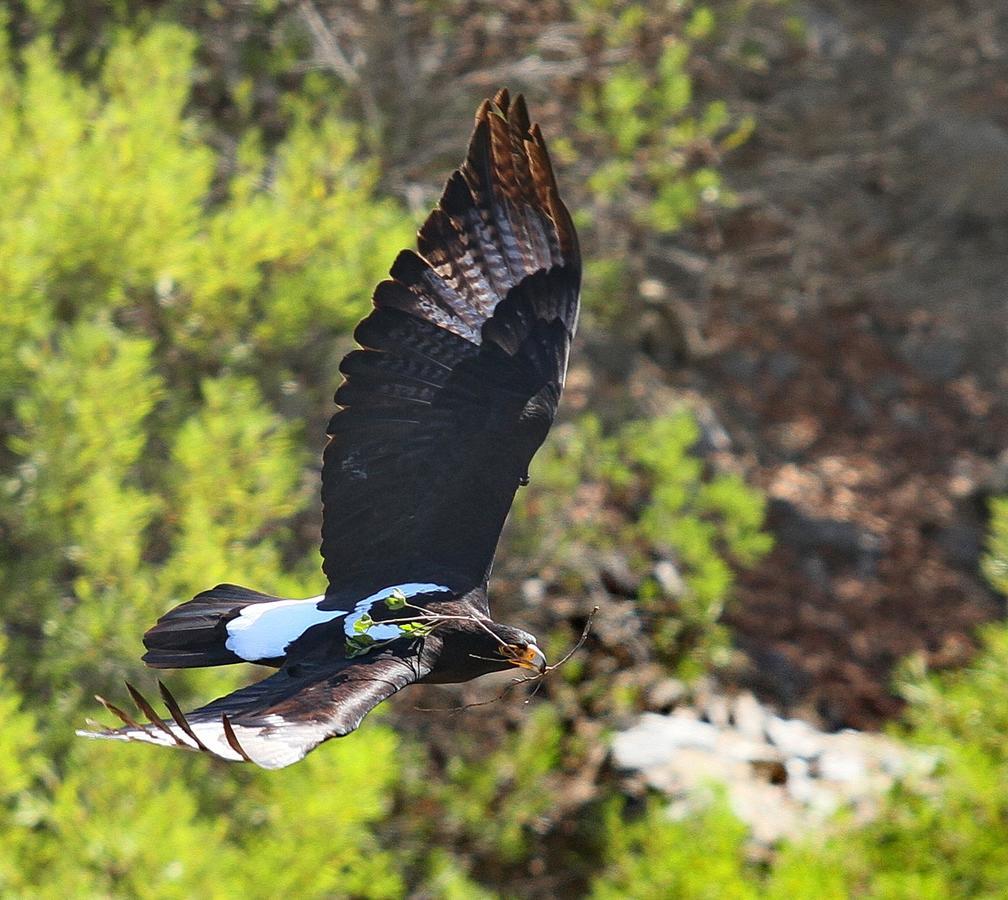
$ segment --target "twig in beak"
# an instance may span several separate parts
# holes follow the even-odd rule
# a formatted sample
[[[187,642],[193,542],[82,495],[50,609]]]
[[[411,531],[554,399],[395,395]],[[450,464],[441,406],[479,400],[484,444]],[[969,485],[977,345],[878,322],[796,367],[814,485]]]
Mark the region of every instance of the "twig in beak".
[[[530,697],[525,700],[526,704],[535,696],[547,676],[567,662],[585,643],[589,635],[593,620],[600,607],[595,606],[588,617],[580,637],[573,647],[556,664],[546,666],[543,671],[536,674],[513,679],[507,687],[498,695],[490,699],[451,707],[413,707],[418,711],[445,711],[454,714],[470,709],[487,705],[503,700],[516,686],[524,683],[537,682]]]

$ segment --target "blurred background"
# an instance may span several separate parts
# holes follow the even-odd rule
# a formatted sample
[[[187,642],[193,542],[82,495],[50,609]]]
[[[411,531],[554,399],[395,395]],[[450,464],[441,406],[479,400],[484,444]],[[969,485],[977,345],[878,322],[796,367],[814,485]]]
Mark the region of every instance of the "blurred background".
[[[23,2],[0,3],[0,602],[0,892],[7,896],[239,897],[998,897],[1008,892],[1008,498],[1008,11],[997,0],[351,0],[347,2]],[[294,768],[273,774],[149,748],[75,740],[99,693],[124,702],[123,679],[152,688],[139,660],[142,632],[165,610],[224,579],[295,598],[320,591],[318,467],[341,357],[397,251],[407,245],[463,151],[477,103],[503,85],[523,94],[545,133],[586,257],[582,323],[562,412],[508,523],[491,586],[498,618],[528,626],[559,659],[599,607],[587,645],[531,699],[521,693],[458,713],[452,707],[496,698],[508,680],[412,689]],[[185,704],[217,695],[252,677],[233,670],[169,673],[166,681]]]

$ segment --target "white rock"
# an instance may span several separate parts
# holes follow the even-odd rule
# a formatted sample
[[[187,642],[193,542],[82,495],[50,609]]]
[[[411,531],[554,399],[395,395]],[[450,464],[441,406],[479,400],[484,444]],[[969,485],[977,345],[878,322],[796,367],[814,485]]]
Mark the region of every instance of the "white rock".
[[[822,779],[849,784],[854,784],[862,782],[867,778],[868,772],[863,756],[850,752],[845,752],[834,749],[829,749],[821,753],[817,761],[818,774]]]
[[[821,824],[841,807],[849,809],[856,822],[867,821],[877,814],[880,799],[898,776],[929,778],[938,764],[935,756],[908,749],[885,736],[851,731],[824,734],[803,720],[779,718],[766,710],[748,692],[729,701],[711,680],[693,686],[693,704],[678,706],[669,714],[644,713],[632,728],[614,736],[611,755],[616,767],[639,772],[645,782],[671,799],[670,815],[688,816],[713,798],[718,785],[722,785],[732,809],[750,828],[752,842],[768,847],[784,838],[798,838]]]
[[[665,763],[674,749],[664,737],[665,727],[665,717],[650,713],[644,713],[636,725],[625,731],[617,733],[612,742],[612,758],[617,768],[633,770],[645,770]]]
[[[752,694],[748,692],[744,692],[735,699],[732,713],[735,729],[743,735],[751,739],[762,741],[765,737],[765,727],[767,719],[767,713]]]
[[[799,832],[801,824],[799,811],[787,803],[781,787],[763,783],[739,781],[728,785],[727,792],[728,803],[735,815],[749,826],[753,839],[761,845],[771,845],[785,837]]]
[[[789,795],[797,802],[803,804],[808,804],[813,800],[814,785],[812,780],[808,761],[799,757],[791,757],[785,761],[785,768],[787,775],[786,789]]]
[[[818,732],[810,725],[802,720],[792,719],[784,719],[774,716],[770,716],[767,721],[766,728],[767,735],[772,743],[786,756],[790,757],[794,756],[809,759],[815,758],[820,752],[822,748],[822,734]]]
[[[708,696],[704,705],[704,713],[709,722],[719,729],[727,729],[730,725],[731,714],[728,700],[722,695],[712,694]]]
[[[731,759],[746,762],[755,762],[778,763],[783,762],[780,752],[776,748],[761,740],[755,740],[746,736],[733,731],[723,731],[718,734],[717,747],[717,752]]]
[[[618,768],[646,771],[651,768],[665,764],[682,748],[697,748],[711,751],[717,742],[717,730],[714,726],[683,715],[664,716],[645,712],[635,726],[615,736],[612,746],[613,761]]]

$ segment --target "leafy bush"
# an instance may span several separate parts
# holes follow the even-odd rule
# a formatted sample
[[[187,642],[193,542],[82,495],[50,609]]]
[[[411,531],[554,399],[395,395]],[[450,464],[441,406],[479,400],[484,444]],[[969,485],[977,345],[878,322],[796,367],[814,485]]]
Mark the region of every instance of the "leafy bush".
[[[577,86],[578,107],[570,143],[560,142],[557,149],[561,157],[584,160],[585,196],[575,212],[587,247],[584,300],[588,316],[617,329],[636,320],[625,312],[637,306],[637,281],[654,275],[648,258],[658,242],[707,212],[734,200],[719,171],[724,157],[747,140],[755,125],[751,119],[734,117],[723,99],[704,99],[697,89],[696,72],[719,43],[715,41],[724,19],[735,26],[751,4],[731,1],[712,4],[690,0],[670,4],[654,0],[576,0],[572,13],[583,31],[585,51],[592,65]]]
[[[447,828],[465,836],[473,842],[475,850],[501,857],[506,863],[520,860],[527,852],[531,829],[535,822],[555,804],[556,796],[549,788],[549,776],[558,768],[563,730],[555,710],[547,705],[540,705],[533,710],[522,727],[488,757],[484,752],[459,754],[449,761],[443,786],[435,793],[444,805]]]
[[[697,102],[689,63],[693,52],[713,35],[718,21],[712,7],[701,3],[626,2],[622,0],[584,0],[576,5],[576,14],[589,34],[600,44],[600,57],[623,60],[611,65],[599,65],[584,86],[578,124],[581,139],[590,143],[592,159],[603,160],[589,180],[588,187],[596,202],[611,210],[630,210],[638,223],[659,233],[672,233],[694,218],[702,204],[715,205],[726,198],[717,164],[722,153],[743,143],[753,126],[751,119],[733,123],[724,101]],[[618,51],[632,47],[637,51],[630,55]]]
[[[658,803],[650,804],[642,818],[626,820],[617,802],[609,804],[604,824],[606,840],[604,867],[592,882],[590,896],[596,900],[616,900],[629,896],[639,900],[663,900],[673,898],[746,900],[758,896],[754,878],[745,861],[744,848],[746,829],[729,811],[721,799],[706,808],[676,821]]]
[[[509,537],[511,550],[533,561],[537,571],[558,567],[568,583],[584,577],[586,552],[620,549],[642,581],[638,598],[643,611],[652,621],[652,633],[659,653],[686,674],[694,674],[720,659],[729,639],[719,620],[734,583],[729,559],[742,566],[754,565],[770,548],[772,538],[762,530],[765,500],[734,475],[705,476],[703,462],[691,452],[699,437],[699,428],[689,411],[664,417],[630,422],[606,436],[598,419],[590,416],[558,430],[533,463],[530,486],[519,496]],[[658,580],[651,574],[657,559],[673,560],[682,582]]]
[[[389,786],[397,780],[397,740],[377,725],[278,776],[229,769],[225,780],[211,761],[138,748],[86,744],[71,737],[97,691],[116,691],[121,675],[138,676],[138,636],[169,606],[224,577],[297,596],[315,594],[320,576],[315,550],[289,538],[289,522],[307,501],[316,506],[315,472],[298,433],[276,410],[290,379],[310,380],[324,397],[332,386],[319,376],[333,350],[312,356],[319,340],[334,345],[367,307],[369,290],[410,232],[398,208],[373,196],[374,171],[355,160],[354,128],[298,102],[289,104],[289,135],[268,161],[254,132],[244,136],[233,175],[220,180],[217,155],[184,112],[193,70],[194,37],[177,27],[158,26],[135,38],[122,33],[109,46],[98,80],[88,84],[64,70],[44,38],[16,52],[0,46],[0,191],[0,422],[3,429],[0,588],[9,677],[0,680],[4,770],[0,791],[0,891],[17,895],[146,896],[401,895],[401,878],[390,854],[380,848],[371,828],[387,814]],[[172,678],[207,693],[234,685],[241,672],[190,673]]]
[[[983,561],[984,571],[992,586],[1002,594],[1008,595],[1008,497],[1002,497],[991,500],[991,529],[988,544],[988,552]]]

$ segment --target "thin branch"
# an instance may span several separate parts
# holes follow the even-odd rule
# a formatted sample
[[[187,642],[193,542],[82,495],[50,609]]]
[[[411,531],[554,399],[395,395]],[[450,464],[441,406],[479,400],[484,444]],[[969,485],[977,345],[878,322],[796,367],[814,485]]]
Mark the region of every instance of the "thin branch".
[[[301,17],[313,35],[315,42],[315,50],[321,64],[335,72],[345,83],[353,88],[359,96],[368,122],[375,135],[379,134],[383,120],[381,109],[365,78],[362,77],[358,68],[341,49],[332,31],[313,3],[308,0],[303,0],[297,5]]]
[[[349,84],[356,86],[362,81],[360,75],[342,51],[325,21],[312,2],[304,0],[298,4],[300,15],[316,40],[316,51],[327,66]]]
[[[517,685],[535,681],[536,685],[526,703],[538,692],[544,682],[545,678],[569,661],[572,657],[586,643],[595,615],[599,612],[599,607],[595,605],[588,617],[580,637],[573,647],[554,665],[549,665],[540,673],[513,679],[501,693],[491,699],[448,707],[414,707],[417,711],[448,712],[453,715],[467,710],[492,704],[503,700]]]

